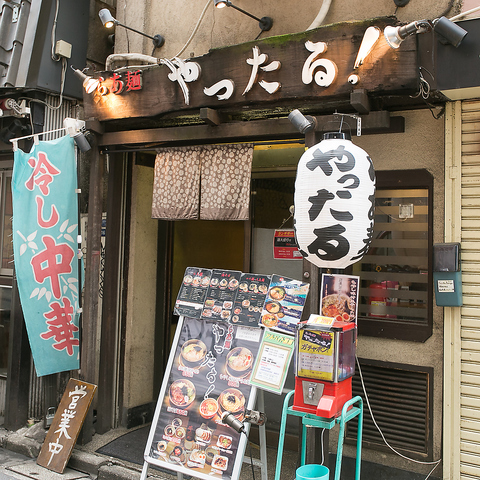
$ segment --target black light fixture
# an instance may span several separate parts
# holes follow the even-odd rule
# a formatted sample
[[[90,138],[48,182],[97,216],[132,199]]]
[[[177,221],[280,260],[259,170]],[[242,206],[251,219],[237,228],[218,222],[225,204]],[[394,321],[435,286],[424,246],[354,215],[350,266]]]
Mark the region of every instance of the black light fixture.
[[[259,26],[262,31],[267,31],[271,29],[273,25],[273,18],[266,16],[259,18],[236,6],[229,0],[214,0],[214,6],[217,8],[231,7],[252,18],[259,22]]]
[[[432,21],[426,20],[415,21],[405,25],[395,27],[393,26],[387,26],[384,30],[384,35],[387,42],[392,48],[399,48],[400,44],[409,36],[413,34],[419,34],[428,32],[432,30],[441,37],[444,42],[452,45],[458,47],[468,32],[461,27],[445,17],[443,16]]]
[[[67,117],[63,120],[64,128],[69,135],[74,139],[75,143],[81,152],[85,152],[90,150],[91,146],[87,139],[85,135],[85,122],[74,118]]]
[[[121,23],[116,19],[112,15],[110,11],[106,8],[99,10],[99,16],[101,20],[103,25],[107,28],[111,28],[118,25],[146,37],[151,39],[155,48],[159,48],[164,45],[165,41],[164,37],[158,34],[151,36],[144,33]]]

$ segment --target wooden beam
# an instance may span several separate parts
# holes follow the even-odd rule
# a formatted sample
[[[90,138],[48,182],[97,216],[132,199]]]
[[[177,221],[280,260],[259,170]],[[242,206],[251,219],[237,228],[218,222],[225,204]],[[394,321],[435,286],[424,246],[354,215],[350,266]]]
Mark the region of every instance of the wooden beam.
[[[106,237],[105,254],[104,285],[104,292],[102,306],[102,312],[98,394],[96,433],[103,434],[113,428],[115,402],[114,377],[111,373],[112,365],[116,364],[116,344],[117,336],[116,332],[117,316],[118,287],[121,274],[121,266],[118,260],[121,256],[121,239],[123,210],[119,204],[122,194],[124,183],[124,157],[122,156],[111,163],[108,178],[108,187],[106,228],[109,233]]]
[[[208,125],[213,126],[217,126],[225,122],[229,119],[227,117],[216,110],[211,108],[200,108],[200,118],[205,121]]]
[[[367,92],[365,89],[357,89],[350,93],[350,103],[355,110],[361,114],[369,114],[370,110],[370,104]]]
[[[98,363],[97,336],[97,326],[99,289],[99,279],[101,256],[101,233],[103,188],[103,158],[100,154],[94,138],[91,153],[89,200],[87,235],[87,249],[85,279],[84,299],[81,328],[81,365],[80,378],[88,383],[96,384],[95,372]],[[87,412],[87,416],[78,440],[79,444],[83,445],[90,442],[93,437],[94,430],[93,421],[93,408]]]
[[[298,139],[305,138],[294,127],[287,118],[281,118],[246,122],[236,122],[221,124],[217,126],[202,125],[162,128],[108,132],[98,139],[99,146],[129,145],[150,143],[173,145],[199,144],[206,143],[265,140]],[[378,111],[362,117],[362,135],[385,133],[400,133],[404,131],[404,117],[391,117],[388,111]],[[317,131],[323,132],[332,127],[332,123],[339,120],[339,115],[317,116]],[[345,117],[344,122],[350,126],[352,134],[356,134],[356,121],[349,117]]]

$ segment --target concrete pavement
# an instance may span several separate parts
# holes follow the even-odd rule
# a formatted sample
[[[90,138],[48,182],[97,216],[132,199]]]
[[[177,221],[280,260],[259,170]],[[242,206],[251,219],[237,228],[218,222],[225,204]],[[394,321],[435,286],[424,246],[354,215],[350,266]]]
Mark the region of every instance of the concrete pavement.
[[[69,462],[63,474],[58,474],[36,464],[36,459],[39,453],[46,433],[41,422],[29,428],[25,428],[15,432],[10,432],[0,427],[0,480],[24,480],[28,479],[43,480],[75,480],[79,479],[102,480],[140,480],[141,470],[141,465],[131,463],[94,453],[99,448],[123,433],[128,433],[125,429],[113,430],[104,435],[95,435],[94,440],[85,446],[76,446]],[[295,475],[297,453],[285,451],[282,472],[282,479],[294,480]],[[276,456],[276,449],[268,448],[268,478],[273,480],[275,472]],[[177,476],[155,470],[150,468],[148,472],[148,479],[176,480]],[[250,463],[244,463],[240,476],[240,480],[254,480],[251,469]],[[255,480],[260,480],[261,476],[260,469],[255,467]]]

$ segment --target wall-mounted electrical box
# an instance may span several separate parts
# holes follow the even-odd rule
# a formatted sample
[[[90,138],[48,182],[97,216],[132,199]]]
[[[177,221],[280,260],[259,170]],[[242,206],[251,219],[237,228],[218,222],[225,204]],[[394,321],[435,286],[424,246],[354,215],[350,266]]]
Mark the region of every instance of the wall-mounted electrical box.
[[[462,306],[462,289],[461,270],[460,247],[460,243],[442,243],[434,245],[433,256],[433,271],[435,294],[436,304],[439,306]]]

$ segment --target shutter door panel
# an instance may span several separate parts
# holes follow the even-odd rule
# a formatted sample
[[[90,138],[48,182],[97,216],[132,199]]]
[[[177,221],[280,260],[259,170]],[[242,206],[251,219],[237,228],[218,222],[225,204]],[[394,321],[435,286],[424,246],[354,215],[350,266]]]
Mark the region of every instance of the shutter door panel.
[[[462,215],[461,223],[462,237],[462,258],[463,306],[461,310],[461,375],[460,402],[460,468],[462,480],[480,478],[480,452],[478,446],[480,442],[480,101],[462,101],[462,167],[461,171]]]

